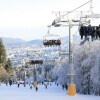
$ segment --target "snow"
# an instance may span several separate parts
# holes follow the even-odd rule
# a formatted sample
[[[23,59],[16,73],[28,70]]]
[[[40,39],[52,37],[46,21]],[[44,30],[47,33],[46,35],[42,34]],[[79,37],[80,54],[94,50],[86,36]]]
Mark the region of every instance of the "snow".
[[[34,86],[31,90],[28,85],[25,87],[22,85],[21,84],[19,88],[17,88],[17,85],[7,86],[4,84],[3,83],[0,87],[0,100],[90,100],[88,99],[93,100],[100,100],[100,97],[98,96],[88,95],[84,95],[78,94],[75,96],[69,96],[67,95],[67,91],[62,89],[63,88],[59,85],[60,86],[56,86],[53,82],[52,86],[49,85],[47,89],[45,89],[44,85],[38,85],[38,91],[36,92],[34,88]]]

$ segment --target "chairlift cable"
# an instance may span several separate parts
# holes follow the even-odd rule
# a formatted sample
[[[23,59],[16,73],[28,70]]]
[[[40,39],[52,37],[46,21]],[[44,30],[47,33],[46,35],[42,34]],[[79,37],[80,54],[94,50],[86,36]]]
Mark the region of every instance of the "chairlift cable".
[[[90,11],[93,15],[94,14],[92,8],[93,10],[93,0],[91,0],[90,7]]]
[[[89,1],[76,8],[72,10],[66,14],[61,16],[60,18],[59,16],[59,19],[64,17],[69,14],[70,14],[84,6],[91,2],[93,0],[89,0]],[[52,26],[51,24],[50,27]],[[56,18],[56,20],[57,20],[57,19]]]

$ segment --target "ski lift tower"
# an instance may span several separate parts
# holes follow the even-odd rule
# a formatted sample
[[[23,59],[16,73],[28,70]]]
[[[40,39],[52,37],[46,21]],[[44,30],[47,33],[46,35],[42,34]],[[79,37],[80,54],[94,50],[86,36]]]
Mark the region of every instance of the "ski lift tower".
[[[71,11],[68,11],[67,14],[63,15],[60,15],[60,12],[58,12],[59,18],[57,18],[53,21],[51,26],[57,27],[64,26],[68,26],[69,28],[69,66],[70,64],[69,69],[70,67],[69,71],[69,75],[68,73],[69,77],[68,91],[68,95],[72,96],[76,95],[76,91],[75,76],[74,66],[73,59],[73,41],[72,37],[71,28],[74,26],[80,26],[82,24],[88,24],[91,22],[89,20],[85,20],[83,19],[92,18],[97,18],[100,16],[97,14],[94,15],[93,13],[89,15],[90,14],[84,14],[87,16],[83,17],[82,13],[83,15],[83,11],[80,11],[79,19],[77,21],[75,18],[73,19],[68,16],[70,14],[74,12],[78,9],[84,6],[89,3],[92,3],[92,0],[89,0],[89,1],[78,7]],[[62,20],[63,16],[64,17],[67,16],[67,20]],[[62,23],[67,23],[67,25],[65,25]],[[93,6],[90,6],[90,10],[91,8]]]
[[[69,71],[69,75],[68,73],[69,78],[68,91],[68,95],[72,96],[76,95],[76,90],[75,79],[75,75],[73,63],[73,42],[71,30],[72,26],[77,26],[72,24],[73,21],[70,19],[71,20],[63,21],[63,22],[67,23],[67,25],[63,25],[66,26],[70,27],[69,28],[69,66],[70,64]],[[58,27],[62,26],[63,28],[63,26],[61,23],[61,18],[60,21],[60,25],[57,19],[57,22],[55,19],[55,23],[52,23],[52,27],[54,24],[54,27]],[[76,22],[76,21],[75,20],[75,22]]]

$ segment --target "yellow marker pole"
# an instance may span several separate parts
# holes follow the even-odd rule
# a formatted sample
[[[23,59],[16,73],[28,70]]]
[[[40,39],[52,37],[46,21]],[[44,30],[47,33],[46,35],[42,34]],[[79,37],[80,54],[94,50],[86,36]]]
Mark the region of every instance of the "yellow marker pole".
[[[75,75],[73,63],[73,41],[71,31],[72,24],[71,26],[71,21],[69,21],[69,67],[70,65],[69,74],[69,80],[68,91],[68,95],[71,96],[75,96],[76,95],[76,91],[75,78],[74,80],[75,76]]]
[[[37,87],[38,84],[37,81],[34,81],[33,86],[36,87]]]

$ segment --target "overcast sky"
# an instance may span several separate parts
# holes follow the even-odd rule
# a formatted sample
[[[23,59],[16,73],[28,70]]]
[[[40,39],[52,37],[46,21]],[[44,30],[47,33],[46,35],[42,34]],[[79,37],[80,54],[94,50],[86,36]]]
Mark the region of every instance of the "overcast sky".
[[[0,0],[0,36],[6,37],[10,37],[19,38],[26,40],[39,39],[44,37],[47,32],[47,25],[51,24],[53,20],[55,17],[53,13],[51,12],[56,11],[65,11],[72,10],[77,7],[88,1],[89,0]],[[56,33],[62,36],[66,36],[67,34],[67,29],[65,28],[52,28],[52,30],[51,32],[55,34]],[[93,0],[93,11],[99,11],[100,13],[100,0]],[[89,9],[89,4],[86,6],[79,10],[85,10]]]

